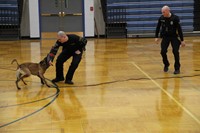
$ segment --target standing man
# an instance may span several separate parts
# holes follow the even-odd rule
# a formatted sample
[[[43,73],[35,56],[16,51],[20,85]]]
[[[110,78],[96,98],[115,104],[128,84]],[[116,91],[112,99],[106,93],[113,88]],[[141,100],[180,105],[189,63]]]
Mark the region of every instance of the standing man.
[[[64,81],[63,66],[64,62],[68,60],[71,56],[72,57],[72,61],[65,78],[65,83],[70,84],[74,84],[72,80],[73,78],[74,73],[78,66],[81,60],[82,56],[83,50],[85,50],[85,45],[87,44],[87,40],[84,38],[80,37],[76,35],[70,34],[71,35],[66,35],[64,31],[59,31],[57,34],[57,40],[55,44],[52,48],[49,55],[50,55],[50,59],[49,64],[52,65],[53,60],[60,46],[62,46],[62,51],[58,57],[57,56],[56,65],[56,78],[51,81],[54,82]]]
[[[159,39],[158,40],[158,35],[160,31],[160,27],[161,27],[161,31],[160,36],[162,38],[161,45],[161,53],[164,65],[164,72],[167,72],[170,64],[167,57],[167,50],[169,46],[170,42],[172,47],[175,61],[174,66],[174,70],[175,68],[174,74],[179,74],[180,72],[180,64],[179,59],[180,61],[179,54],[179,50],[180,44],[183,48],[185,45],[185,44],[181,27],[179,17],[170,12],[170,8],[167,6],[163,6],[161,10],[162,14],[158,21],[157,28],[156,26],[155,39],[156,43],[158,43]],[[180,40],[178,39],[178,35],[180,38]],[[178,30],[178,34],[177,33]]]

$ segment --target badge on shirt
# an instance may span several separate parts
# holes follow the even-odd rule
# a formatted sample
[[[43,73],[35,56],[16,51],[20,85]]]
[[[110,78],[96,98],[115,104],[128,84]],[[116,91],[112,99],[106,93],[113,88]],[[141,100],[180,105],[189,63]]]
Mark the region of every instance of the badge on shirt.
[[[173,25],[173,21],[170,21],[170,24]]]

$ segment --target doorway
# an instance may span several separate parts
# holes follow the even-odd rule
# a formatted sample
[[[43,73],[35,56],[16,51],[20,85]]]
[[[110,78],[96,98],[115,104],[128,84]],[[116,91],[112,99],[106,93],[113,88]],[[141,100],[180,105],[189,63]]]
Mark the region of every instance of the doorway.
[[[61,30],[66,32],[67,33],[74,33],[83,36],[84,32],[84,19],[83,0],[40,0],[40,8],[41,28],[41,34],[42,38],[53,38],[55,37],[57,32]]]

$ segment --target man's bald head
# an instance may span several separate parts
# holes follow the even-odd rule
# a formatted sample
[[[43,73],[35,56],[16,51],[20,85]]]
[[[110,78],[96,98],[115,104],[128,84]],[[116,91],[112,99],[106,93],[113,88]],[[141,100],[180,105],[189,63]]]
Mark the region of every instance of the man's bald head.
[[[59,31],[57,34],[57,38],[59,42],[63,43],[67,41],[68,39],[68,38],[65,32],[63,31]]]
[[[165,6],[162,7],[161,11],[163,16],[166,17],[170,17],[171,13],[170,12],[170,8],[169,7],[165,5]]]

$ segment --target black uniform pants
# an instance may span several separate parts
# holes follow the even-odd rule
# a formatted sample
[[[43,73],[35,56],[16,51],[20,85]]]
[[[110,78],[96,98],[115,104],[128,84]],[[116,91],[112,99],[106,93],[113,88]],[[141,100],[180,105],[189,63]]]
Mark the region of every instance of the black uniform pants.
[[[68,71],[66,75],[66,80],[72,80],[74,73],[78,66],[82,58],[82,53],[78,54],[75,53],[71,54],[68,53],[67,50],[63,50],[57,58],[56,63],[56,78],[59,79],[64,79],[63,69],[63,65],[65,61],[66,61],[71,57],[72,57],[72,61],[70,67],[69,65]]]
[[[180,63],[179,59],[180,61],[179,52],[180,44],[181,44],[180,40],[176,37],[163,37],[161,44],[161,53],[164,65],[167,66],[169,66],[170,65],[167,57],[167,53],[170,42],[171,43],[173,55],[174,55],[175,62],[174,64],[174,68],[175,70],[179,70],[180,68]]]

